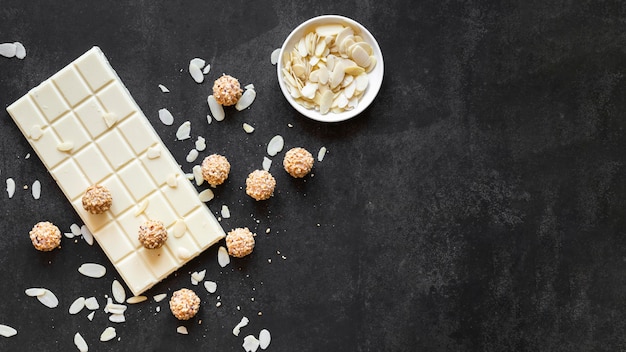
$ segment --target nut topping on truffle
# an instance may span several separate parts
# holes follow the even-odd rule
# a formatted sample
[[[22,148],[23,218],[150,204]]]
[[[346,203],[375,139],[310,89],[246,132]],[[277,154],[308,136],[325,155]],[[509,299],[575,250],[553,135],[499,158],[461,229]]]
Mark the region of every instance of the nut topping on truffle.
[[[226,239],[226,243],[228,250],[229,255],[234,257],[241,258],[252,253],[255,244],[254,235],[247,227],[243,228],[237,228],[232,230],[227,234]]]
[[[83,208],[90,213],[95,214],[100,214],[110,209],[112,202],[112,197],[110,191],[105,187],[99,184],[95,184],[88,187],[83,196],[82,199]]]
[[[276,185],[276,182],[274,178],[268,171],[262,170],[256,170],[250,173],[246,181],[246,193],[251,197],[257,200],[265,200],[271,197],[272,194]]]
[[[313,157],[310,152],[305,149],[300,147],[295,147],[286,152],[283,162],[284,169],[292,176],[295,178],[302,178],[308,174],[311,170],[313,166],[314,161]]]
[[[177,319],[182,320],[188,320],[192,318],[196,315],[199,310],[200,303],[200,299],[195,293],[195,292],[189,289],[183,288],[173,293],[169,303],[171,312]]]
[[[141,225],[140,226],[138,234],[138,240],[145,248],[150,249],[155,249],[159,248],[164,244],[168,237],[167,231],[164,225],[161,221],[149,220]]]
[[[51,223],[52,222],[40,222],[35,225],[29,233],[32,243],[35,248],[40,251],[51,251],[61,245],[61,233],[57,226]]]
[[[203,178],[212,186],[216,186],[221,184],[225,182],[228,177],[230,170],[230,164],[225,156],[216,154],[212,154],[204,159],[202,163],[201,169]]]
[[[225,106],[230,106],[235,105],[242,95],[244,91],[241,89],[239,81],[235,78],[229,75],[224,74],[214,82],[213,89],[213,95],[216,100],[220,105]]]

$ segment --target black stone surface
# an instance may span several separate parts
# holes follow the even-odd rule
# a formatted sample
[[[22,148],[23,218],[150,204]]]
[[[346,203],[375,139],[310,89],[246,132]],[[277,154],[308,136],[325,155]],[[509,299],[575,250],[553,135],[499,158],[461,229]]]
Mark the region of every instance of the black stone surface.
[[[29,52],[24,60],[0,58],[0,179],[15,178],[19,188],[12,200],[0,193],[1,234],[0,243],[0,323],[16,327],[18,335],[0,339],[0,351],[73,351],[73,335],[80,331],[93,351],[242,351],[242,337],[267,327],[273,335],[270,351],[626,351],[626,248],[625,129],[626,9],[621,2],[574,1],[508,2],[455,1],[137,1],[127,4],[105,1],[3,1],[0,7],[0,42],[21,41]],[[151,301],[128,307],[125,324],[110,323],[101,308],[91,323],[84,312],[70,317],[68,307],[78,296],[97,296],[102,307],[116,273],[99,247],[64,239],[62,249],[45,255],[32,249],[27,233],[36,221],[51,220],[65,232],[79,219],[4,108],[94,45],[100,46],[175,157],[190,171],[185,155],[194,144],[174,141],[176,128],[160,124],[157,109],[168,107],[178,122],[192,121],[192,135],[206,137],[211,151],[229,156],[233,172],[209,206],[216,215],[223,203],[231,207],[232,217],[221,221],[225,229],[247,225],[258,233],[255,253],[221,270],[213,247],[146,293],[149,297],[184,287],[193,288],[203,298],[200,316],[188,322],[189,336],[176,334],[178,323],[169,312],[167,304]],[[374,104],[356,119],[336,124],[316,123],[297,114],[282,97],[269,55],[300,22],[321,14],[342,14],[360,21],[375,35],[383,51],[386,71],[383,86]],[[274,158],[272,169],[279,185],[273,199],[256,204],[242,190],[247,173],[261,166],[266,144],[275,133],[285,136],[286,147],[303,146],[315,153],[324,145],[330,152],[306,180],[294,180],[280,169],[281,158]],[[208,83],[224,72],[256,86],[259,95],[249,111],[228,110],[226,121],[206,125]],[[197,86],[185,70],[192,57],[203,57],[213,66],[207,82]],[[50,310],[23,293],[28,287],[45,287],[58,294],[60,307]],[[219,291],[212,295],[190,284],[189,272],[206,269]],[[103,263],[109,270],[104,279],[86,279],[75,270],[84,262]],[[99,342],[99,335],[108,326],[116,327],[119,341]],[[36,179],[42,183],[42,199],[34,200],[27,189]],[[238,338],[230,332],[244,315],[251,319]],[[244,121],[257,127],[250,136],[240,129]],[[162,94],[156,85],[166,85],[172,93]]]

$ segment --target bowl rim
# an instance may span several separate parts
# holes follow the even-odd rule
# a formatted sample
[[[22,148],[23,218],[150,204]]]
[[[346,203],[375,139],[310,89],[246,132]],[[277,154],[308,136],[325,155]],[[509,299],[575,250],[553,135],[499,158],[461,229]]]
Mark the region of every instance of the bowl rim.
[[[281,46],[276,67],[278,82],[282,93],[291,106],[297,111],[308,118],[322,122],[341,122],[352,118],[363,112],[374,100],[381,88],[384,74],[384,64],[382,52],[378,43],[375,38],[367,28],[357,21],[347,17],[340,15],[327,14],[314,17],[303,22],[290,32]],[[345,111],[341,113],[336,113],[330,112],[322,116],[316,109],[308,109],[296,102],[291,96],[287,90],[282,75],[282,61],[286,47],[294,38],[297,34],[299,36],[310,27],[319,22],[327,23],[336,22],[343,22],[360,31],[364,40],[373,46],[377,61],[376,66],[373,70],[377,72],[376,80],[370,82],[364,94],[368,96],[368,100],[361,100],[355,109]]]

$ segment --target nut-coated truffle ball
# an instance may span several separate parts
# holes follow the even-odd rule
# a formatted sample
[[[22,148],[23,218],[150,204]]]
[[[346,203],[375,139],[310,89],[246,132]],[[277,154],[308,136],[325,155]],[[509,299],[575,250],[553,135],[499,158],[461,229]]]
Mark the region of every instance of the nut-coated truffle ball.
[[[227,234],[226,239],[226,243],[229,255],[234,257],[241,258],[252,253],[255,243],[254,234],[246,227],[244,228],[237,228],[232,230]]]
[[[294,178],[302,178],[306,176],[311,170],[313,166],[314,162],[313,155],[305,149],[300,147],[296,147],[291,149],[287,151],[284,157],[283,162],[284,169]]]
[[[88,187],[84,194],[82,198],[82,204],[84,209],[90,213],[95,214],[100,214],[110,209],[112,202],[112,197],[110,191],[105,187],[99,184],[95,184]]]
[[[235,105],[242,95],[244,91],[241,89],[239,81],[235,78],[229,75],[223,75],[214,82],[213,89],[213,95],[218,103],[224,106],[230,106]]]
[[[200,299],[195,293],[195,292],[189,289],[183,288],[173,293],[171,298],[169,302],[171,312],[177,319],[182,320],[188,320],[192,318],[196,315],[199,310],[200,303]]]
[[[51,223],[52,222],[40,222],[34,225],[32,229],[29,233],[32,243],[35,248],[40,251],[51,251],[61,245],[61,233],[58,227]]]
[[[225,156],[216,154],[212,154],[204,159],[201,166],[202,175],[205,180],[212,186],[216,186],[221,184],[225,182],[228,177],[230,170],[230,164]]]
[[[168,236],[167,231],[164,225],[161,221],[149,220],[139,226],[138,237],[139,242],[146,248],[149,249],[156,249],[161,247],[166,241]]]
[[[274,177],[267,171],[263,170],[256,170],[250,173],[246,181],[246,193],[251,197],[258,201],[263,200],[269,199],[272,195],[276,184]]]

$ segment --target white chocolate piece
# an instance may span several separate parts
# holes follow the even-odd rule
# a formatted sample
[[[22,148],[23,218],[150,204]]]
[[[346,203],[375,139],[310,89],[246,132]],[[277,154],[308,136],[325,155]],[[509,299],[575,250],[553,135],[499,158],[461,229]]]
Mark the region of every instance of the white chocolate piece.
[[[184,174],[145,116],[97,46],[83,55],[9,106],[7,110],[117,270],[135,296],[139,295],[166,277],[225,236],[224,231],[206,205],[201,202],[195,189],[190,182],[180,182],[175,188],[167,184],[172,174]],[[163,247],[156,250],[147,250],[138,242],[137,235],[139,225],[149,219],[159,219],[172,232],[178,220],[183,220],[186,226],[184,235],[170,237]],[[111,192],[114,201],[109,212],[93,215],[82,208],[82,194],[88,186],[96,183],[104,184]],[[73,141],[72,149],[56,147],[69,140]],[[139,204],[145,204],[144,212],[137,213]],[[116,116],[115,124],[107,120],[106,116]],[[33,136],[33,126],[37,126],[38,135]]]

